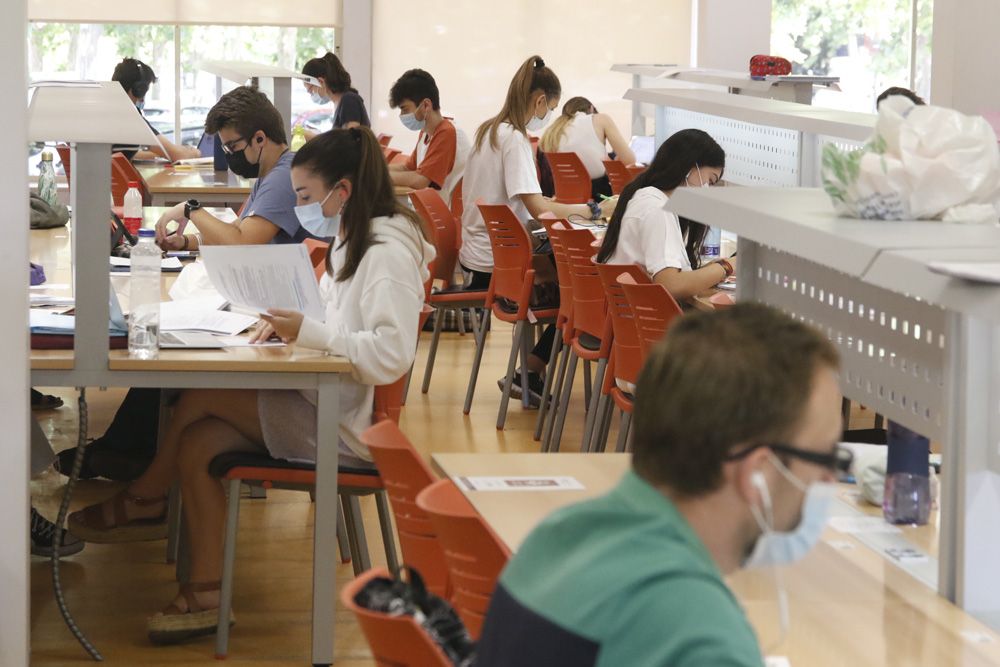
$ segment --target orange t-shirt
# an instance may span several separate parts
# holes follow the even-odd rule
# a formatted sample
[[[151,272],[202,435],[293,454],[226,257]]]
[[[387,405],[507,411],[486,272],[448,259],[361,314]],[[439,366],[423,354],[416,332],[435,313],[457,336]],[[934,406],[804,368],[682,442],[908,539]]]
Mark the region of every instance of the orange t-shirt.
[[[408,170],[414,171],[428,179],[433,187],[440,189],[444,184],[446,179],[454,167],[457,147],[457,138],[456,129],[450,119],[445,118],[438,126],[433,135],[428,135],[422,130],[419,135],[417,144],[407,161],[405,165]]]

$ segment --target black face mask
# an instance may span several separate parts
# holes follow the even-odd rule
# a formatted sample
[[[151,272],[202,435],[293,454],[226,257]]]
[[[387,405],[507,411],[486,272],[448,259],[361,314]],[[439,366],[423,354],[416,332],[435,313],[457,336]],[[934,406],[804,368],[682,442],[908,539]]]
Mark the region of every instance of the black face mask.
[[[262,153],[262,145],[258,153],[258,163],[250,163],[246,156],[246,150],[250,147],[249,145],[241,151],[225,155],[230,170],[235,174],[244,178],[252,179],[259,177],[260,167],[259,161]]]

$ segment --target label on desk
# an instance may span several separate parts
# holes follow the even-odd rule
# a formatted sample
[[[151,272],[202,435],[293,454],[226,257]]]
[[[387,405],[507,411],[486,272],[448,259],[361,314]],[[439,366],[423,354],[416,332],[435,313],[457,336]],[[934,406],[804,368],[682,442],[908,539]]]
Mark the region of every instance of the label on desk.
[[[884,518],[875,516],[833,516],[829,518],[829,526],[839,532],[850,534],[871,533],[900,533],[901,529],[885,521]]]
[[[581,490],[585,488],[577,479],[567,476],[461,476],[452,479],[467,491],[552,491]]]

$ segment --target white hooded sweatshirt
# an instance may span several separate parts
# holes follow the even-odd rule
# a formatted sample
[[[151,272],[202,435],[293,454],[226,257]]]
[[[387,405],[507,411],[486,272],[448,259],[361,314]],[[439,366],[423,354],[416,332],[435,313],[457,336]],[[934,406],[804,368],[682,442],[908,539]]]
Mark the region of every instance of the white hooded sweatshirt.
[[[375,242],[366,252],[355,274],[346,281],[338,282],[334,279],[345,263],[346,248],[337,241],[331,257],[333,275],[322,275],[319,288],[326,305],[326,323],[305,317],[296,344],[349,359],[353,366],[352,377],[341,379],[340,390],[341,411],[340,438],[359,457],[370,462],[372,458],[358,436],[372,424],[374,386],[393,383],[409,370],[414,360],[418,334],[418,319],[424,303],[424,283],[429,277],[428,263],[435,257],[435,250],[408,219],[402,216],[373,218],[372,231]],[[302,393],[315,404],[315,391]]]

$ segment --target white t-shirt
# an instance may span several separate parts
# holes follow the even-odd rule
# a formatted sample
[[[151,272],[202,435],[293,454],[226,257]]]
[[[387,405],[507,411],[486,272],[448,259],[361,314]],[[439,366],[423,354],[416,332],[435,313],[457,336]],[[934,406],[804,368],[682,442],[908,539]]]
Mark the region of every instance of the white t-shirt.
[[[565,127],[565,133],[559,143],[559,151],[576,153],[585,167],[591,180],[599,178],[606,175],[606,170],[602,161],[610,159],[604,143],[599,137],[593,121],[597,116],[581,111],[576,113]]]
[[[541,194],[536,165],[529,140],[526,135],[516,130],[508,123],[502,123],[498,129],[498,148],[494,149],[490,143],[488,133],[478,150],[473,146],[466,163],[463,184],[462,246],[459,253],[459,259],[462,265],[471,270],[492,273],[494,266],[491,243],[484,223],[476,202],[490,204],[507,204],[524,224],[532,217],[518,195],[529,194]]]
[[[688,271],[692,269],[685,247],[685,242],[678,217],[666,208],[669,197],[659,189],[651,186],[639,189],[629,201],[622,219],[619,238],[615,251],[606,263],[613,264],[639,264],[652,277],[667,267]]]

